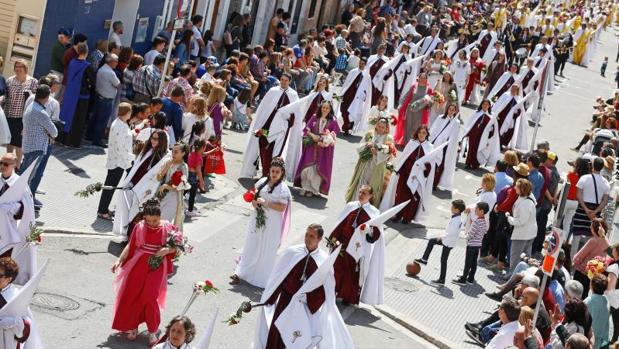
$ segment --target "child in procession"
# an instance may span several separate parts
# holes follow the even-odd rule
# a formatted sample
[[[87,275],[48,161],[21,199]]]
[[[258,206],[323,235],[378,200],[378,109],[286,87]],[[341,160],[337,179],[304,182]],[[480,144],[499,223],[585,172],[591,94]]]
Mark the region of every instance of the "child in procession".
[[[188,208],[187,209],[186,216],[193,217],[199,216],[200,213],[194,212],[194,204],[198,189],[202,192],[206,192],[205,188],[204,177],[202,173],[203,161],[204,152],[206,148],[206,142],[201,139],[196,139],[192,146],[192,150],[188,158],[188,181],[191,186],[189,190]]]
[[[469,216],[469,228],[466,233],[466,238],[467,244],[465,262],[463,273],[460,277],[451,282],[458,285],[475,284],[475,275],[477,267],[477,261],[481,247],[482,239],[488,229],[485,215],[489,210],[489,205],[485,202],[478,202],[475,207],[475,215]]]

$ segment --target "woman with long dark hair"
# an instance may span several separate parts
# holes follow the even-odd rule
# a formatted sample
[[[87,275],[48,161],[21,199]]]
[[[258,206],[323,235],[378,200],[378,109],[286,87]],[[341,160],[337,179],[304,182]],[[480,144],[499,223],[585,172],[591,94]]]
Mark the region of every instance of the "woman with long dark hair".
[[[241,279],[254,286],[264,288],[274,266],[278,249],[287,234],[289,228],[290,214],[291,194],[285,182],[285,164],[283,159],[277,157],[272,160],[268,176],[258,180],[250,192],[254,193],[251,203],[253,208],[247,228],[246,239],[242,254],[238,260],[238,264],[231,278],[231,284],[238,284]]]
[[[154,196],[159,185],[157,178],[157,174],[166,161],[162,161],[168,154],[168,139],[165,131],[158,129],[151,134],[150,137],[137,157],[132,168],[119,187],[123,188],[117,197],[116,206],[117,210],[114,217],[113,232],[122,237],[126,238],[131,224],[138,212],[140,203]]]
[[[183,31],[180,42],[176,47],[176,55],[175,55],[178,60],[177,65],[179,67],[184,64],[188,63],[190,59],[191,48],[192,44],[193,32],[190,28]]]
[[[301,194],[309,197],[321,194],[327,196],[329,191],[331,178],[333,161],[335,140],[340,131],[338,123],[334,113],[331,101],[322,101],[320,108],[309,120],[304,130],[302,154],[297,169],[294,182],[294,186],[302,188]]]

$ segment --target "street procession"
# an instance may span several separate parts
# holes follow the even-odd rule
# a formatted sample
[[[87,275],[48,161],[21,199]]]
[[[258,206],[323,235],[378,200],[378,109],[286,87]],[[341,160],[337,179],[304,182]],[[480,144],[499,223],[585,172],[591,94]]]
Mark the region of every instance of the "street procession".
[[[619,349],[619,229],[619,193],[614,184],[619,178],[619,3],[612,0],[247,0],[4,0],[0,6],[0,106],[0,349],[93,348],[215,349],[220,348],[287,349],[422,348]]]

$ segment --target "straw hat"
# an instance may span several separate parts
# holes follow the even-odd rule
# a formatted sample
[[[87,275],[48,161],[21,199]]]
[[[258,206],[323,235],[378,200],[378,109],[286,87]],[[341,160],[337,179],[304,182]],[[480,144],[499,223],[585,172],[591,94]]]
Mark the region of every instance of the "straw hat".
[[[512,167],[514,171],[520,175],[520,176],[527,177],[529,174],[529,167],[526,165],[528,164],[520,163],[517,165]]]

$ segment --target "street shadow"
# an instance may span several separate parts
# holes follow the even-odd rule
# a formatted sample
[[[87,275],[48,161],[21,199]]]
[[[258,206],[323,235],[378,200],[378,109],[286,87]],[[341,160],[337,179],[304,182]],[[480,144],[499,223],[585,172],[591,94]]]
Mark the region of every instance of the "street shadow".
[[[350,326],[360,326],[375,329],[384,332],[389,333],[389,331],[378,327],[372,324],[380,320],[380,318],[372,314],[366,310],[361,308],[357,308],[345,321],[345,323]]]
[[[233,154],[237,154],[240,155],[245,153],[242,151],[231,149],[230,148],[226,148],[225,150],[226,154],[228,152]]]
[[[447,190],[445,190],[435,189],[432,194],[436,197],[440,199],[452,199],[453,196],[451,191]]]
[[[337,135],[338,140],[339,139],[341,139],[346,141],[350,143],[356,144],[360,142],[361,141],[363,137],[362,136],[352,135],[346,135],[342,132]]]
[[[101,232],[111,232],[113,227],[113,222],[108,220],[102,219],[97,217],[90,226],[94,231]]]
[[[234,285],[230,285],[229,291],[239,294],[247,298],[252,302],[259,302],[262,296],[262,289],[253,286],[241,280],[239,284]]]
[[[472,169],[468,169],[466,168],[464,163],[459,162],[456,166],[457,168],[458,169],[473,175],[480,177],[487,173],[491,173],[490,171],[482,167],[479,168],[474,170]]]
[[[460,286],[460,291],[461,289],[462,293],[470,297],[477,298],[486,290],[480,285],[478,284],[474,284],[472,285]]]
[[[430,292],[437,295],[438,295],[447,299],[453,299],[453,290],[444,285],[438,285],[430,284],[435,288]]]
[[[413,227],[412,225],[407,225],[399,223],[388,222],[384,225],[386,225],[390,228],[394,229],[396,231],[402,236],[409,239],[424,239],[427,234],[427,229],[425,226],[417,225]]]
[[[328,199],[322,196],[317,196],[309,197],[301,196],[299,190],[293,190],[292,194],[294,201],[299,203],[304,206],[311,209],[325,209],[326,205]]]
[[[253,188],[257,180],[250,178],[238,178],[237,180],[240,185],[247,190]]]
[[[117,257],[119,257],[123,250],[126,245],[126,242],[121,243],[113,242],[115,241],[110,241],[108,245],[108,247],[107,252]]]
[[[139,334],[135,341],[129,341],[126,337],[126,335],[117,333],[111,334],[108,337],[105,341],[97,345],[97,348],[123,349],[144,349],[149,348],[148,343],[148,335],[146,331]]]

